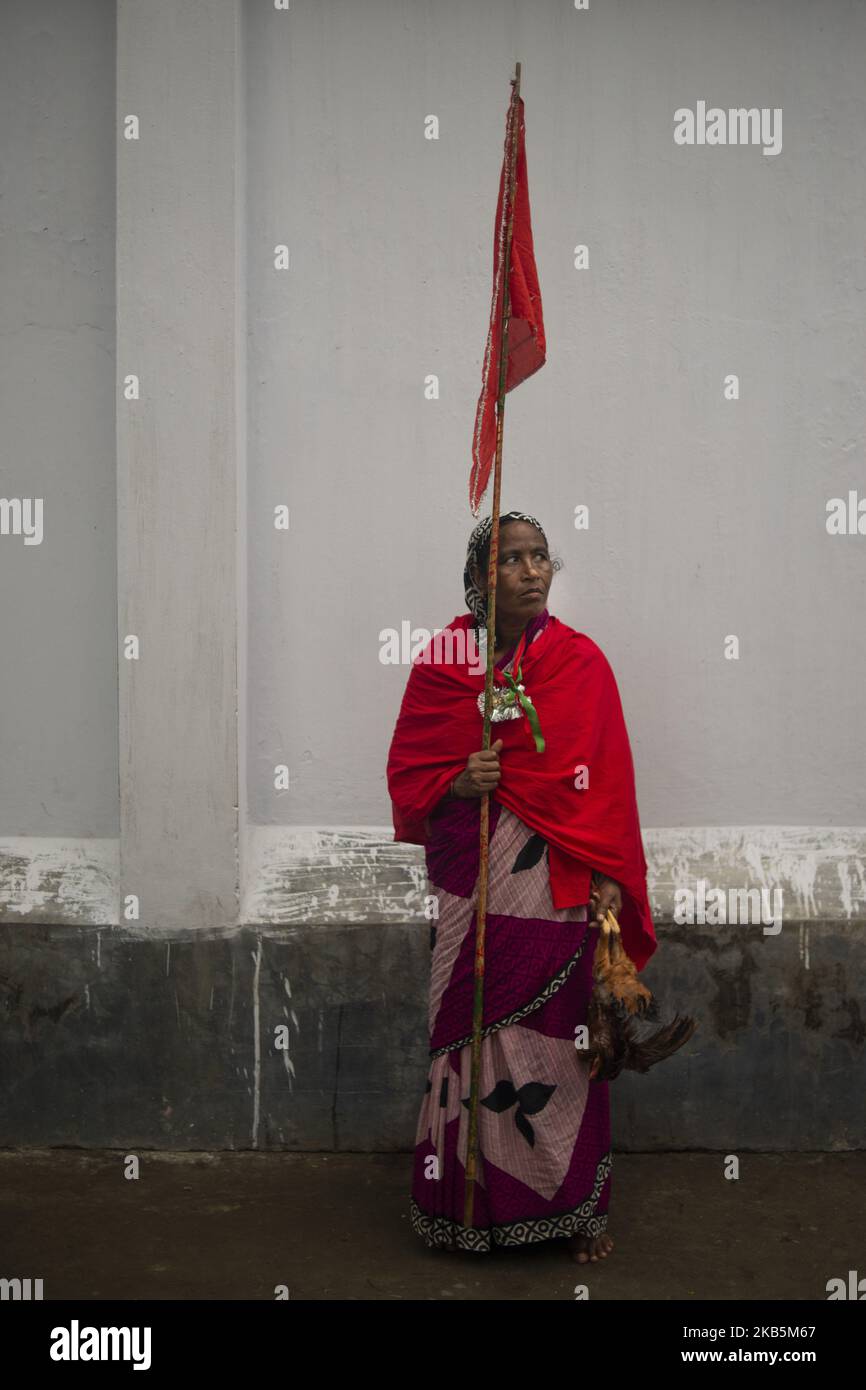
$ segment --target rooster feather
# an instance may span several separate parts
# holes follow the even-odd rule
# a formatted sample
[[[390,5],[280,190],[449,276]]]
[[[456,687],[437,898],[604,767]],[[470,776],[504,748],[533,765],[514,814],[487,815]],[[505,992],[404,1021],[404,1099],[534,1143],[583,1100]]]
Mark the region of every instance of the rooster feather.
[[[639,1036],[636,1020],[658,1017],[658,1006],[649,989],[639,980],[636,968],[622,946],[619,924],[609,911],[601,927],[593,964],[594,987],[588,1010],[589,1055],[592,1080],[613,1080],[624,1070],[646,1072],[654,1065],[670,1056],[690,1040],[697,1028],[697,1022],[694,1018],[677,1014],[673,1020],[649,1035]]]

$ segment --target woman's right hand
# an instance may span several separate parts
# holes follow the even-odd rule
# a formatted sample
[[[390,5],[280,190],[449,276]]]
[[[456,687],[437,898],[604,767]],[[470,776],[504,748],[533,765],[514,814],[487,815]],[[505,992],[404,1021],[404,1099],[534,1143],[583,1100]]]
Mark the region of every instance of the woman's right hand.
[[[499,753],[503,745],[503,741],[500,737],[488,750],[481,750],[470,755],[465,769],[453,782],[453,795],[463,798],[481,797],[484,793],[495,790],[501,776],[499,761]]]

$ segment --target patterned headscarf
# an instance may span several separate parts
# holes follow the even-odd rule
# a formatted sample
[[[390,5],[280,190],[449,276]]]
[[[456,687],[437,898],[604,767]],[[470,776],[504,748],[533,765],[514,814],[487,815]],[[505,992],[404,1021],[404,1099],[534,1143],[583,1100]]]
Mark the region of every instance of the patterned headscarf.
[[[464,572],[464,589],[467,606],[482,627],[487,622],[487,606],[486,597],[477,587],[472,577],[471,570],[472,565],[480,566],[480,556],[485,545],[492,533],[492,516],[487,516],[477,525],[470,535]],[[500,528],[512,521],[521,520],[529,523],[539,531],[547,543],[547,538],[540,523],[535,517],[515,511],[499,516]]]

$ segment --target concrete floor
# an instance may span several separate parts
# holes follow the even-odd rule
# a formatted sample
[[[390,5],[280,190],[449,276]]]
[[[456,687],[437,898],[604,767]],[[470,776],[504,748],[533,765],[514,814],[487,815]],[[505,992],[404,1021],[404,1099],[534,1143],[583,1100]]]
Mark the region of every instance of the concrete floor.
[[[724,1180],[722,1154],[615,1155],[610,1227],[617,1249],[603,1265],[573,1266],[562,1242],[480,1256],[429,1251],[410,1229],[407,1213],[409,1156],[356,1154],[140,1153],[140,1178],[125,1180],[122,1153],[68,1150],[0,1151],[0,1277],[43,1278],[45,1299],[272,1299],[276,1284],[286,1284],[293,1300],[574,1299],[574,1285],[586,1282],[592,1299],[826,1299],[826,1281],[856,1268],[866,1274],[866,1153],[741,1156],[739,1181]]]

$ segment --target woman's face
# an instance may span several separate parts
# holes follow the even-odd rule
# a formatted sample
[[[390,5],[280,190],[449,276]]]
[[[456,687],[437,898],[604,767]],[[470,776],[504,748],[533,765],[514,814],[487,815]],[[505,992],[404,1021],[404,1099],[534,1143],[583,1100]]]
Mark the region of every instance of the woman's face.
[[[512,521],[500,528],[496,593],[496,619],[510,626],[519,623],[525,624],[545,607],[554,572],[547,545],[542,534],[528,522]],[[475,583],[482,593],[487,593],[487,568],[485,564],[483,575],[475,566]]]

